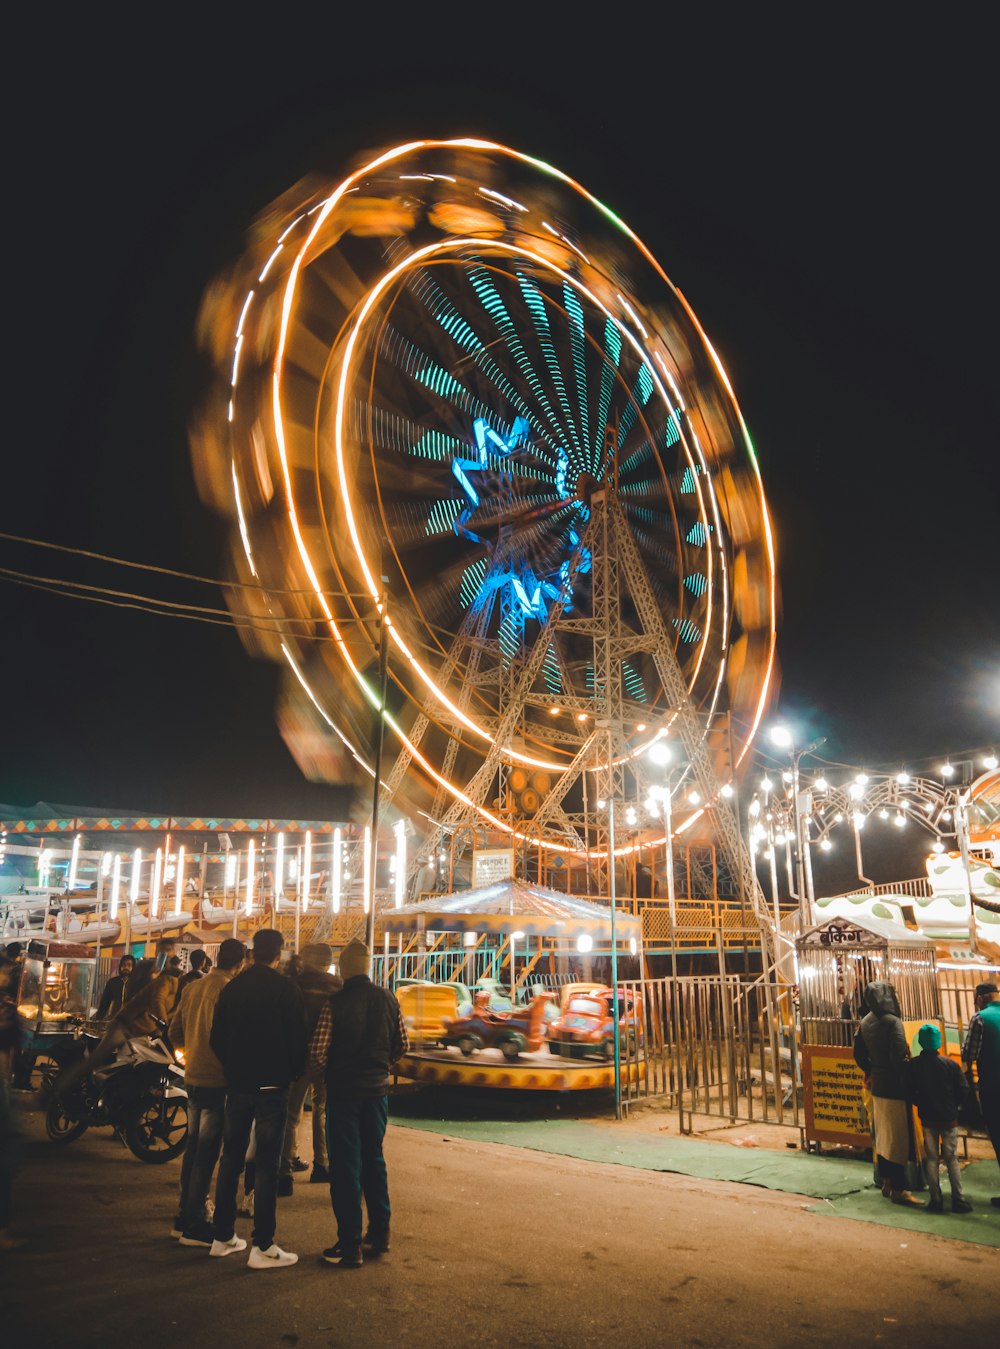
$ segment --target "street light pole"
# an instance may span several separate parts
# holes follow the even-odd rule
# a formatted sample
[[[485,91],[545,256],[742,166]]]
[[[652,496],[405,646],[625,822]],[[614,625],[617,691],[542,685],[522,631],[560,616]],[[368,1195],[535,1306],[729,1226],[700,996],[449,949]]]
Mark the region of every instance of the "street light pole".
[[[956,794],[956,805],[954,809],[955,830],[962,862],[969,905],[969,935],[970,949],[974,957],[978,954],[977,928],[973,893],[973,884],[968,844],[968,818],[967,811],[970,792],[959,790]]]
[[[608,800],[609,836],[609,883],[611,946],[611,973],[612,993],[611,1004],[613,1031],[615,1110],[616,1120],[622,1119],[621,1096],[619,1018],[619,1005],[616,917],[615,838],[615,802],[613,796]]]
[[[803,838],[803,827],[799,795],[799,761],[804,751],[799,750],[792,757],[792,783],[795,838],[795,858],[796,882],[799,902],[800,932],[804,932],[810,924],[810,902],[806,892]]]

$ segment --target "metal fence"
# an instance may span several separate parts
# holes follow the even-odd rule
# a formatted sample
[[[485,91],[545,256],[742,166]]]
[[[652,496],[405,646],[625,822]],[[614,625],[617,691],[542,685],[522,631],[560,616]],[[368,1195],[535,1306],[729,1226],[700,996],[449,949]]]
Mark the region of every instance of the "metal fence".
[[[951,968],[938,966],[938,981],[941,1000],[941,1012],[946,1028],[949,1049],[961,1048],[969,1022],[975,1010],[974,999],[974,990],[977,984],[988,981],[1000,984],[1000,966],[993,965],[976,968]]]
[[[678,1113],[683,1131],[689,1131],[693,1114],[801,1128],[801,1080],[794,1014],[788,986],[761,981],[749,982],[732,975],[623,981],[637,1002],[639,1026],[620,1037],[623,1110],[651,1097],[662,1097]]]

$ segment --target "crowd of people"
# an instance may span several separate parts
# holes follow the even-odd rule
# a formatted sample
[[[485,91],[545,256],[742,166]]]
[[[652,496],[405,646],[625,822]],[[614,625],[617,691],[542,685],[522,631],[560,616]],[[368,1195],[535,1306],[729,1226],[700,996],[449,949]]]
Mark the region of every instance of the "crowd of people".
[[[240,1210],[254,1218],[247,1264],[254,1270],[289,1268],[299,1257],[276,1242],[277,1199],[293,1194],[295,1176],[309,1168],[298,1156],[298,1134],[307,1098],[312,1100],[313,1161],[309,1182],[328,1184],[338,1240],[321,1254],[324,1261],[352,1268],[389,1249],[391,1211],[383,1143],[388,1116],[390,1066],[409,1049],[405,1024],[395,996],[369,979],[369,948],[354,940],[339,955],[339,977],[333,974],[333,951],[324,943],[310,944],[281,971],[283,936],[271,928],[255,933],[250,951],[234,937],[221,942],[214,967],[205,952],[195,952],[185,973],[171,941],[160,942],[155,960],[124,956],[103,990],[98,1013],[111,1021],[97,1049],[57,1079],[55,1091],[67,1094],[77,1078],[105,1062],[125,1039],[158,1033],[164,1026],[185,1060],[189,1128],[180,1177],[179,1207],[170,1232],[182,1244],[221,1259],[246,1250],[249,1243],[235,1232]],[[874,1150],[883,1195],[897,1205],[924,1208],[906,1184],[918,1154],[913,1112],[919,1119],[929,1212],[942,1213],[941,1162],[949,1174],[951,1211],[969,1213],[957,1155],[959,1118],[976,1107],[1000,1165],[1000,992],[994,982],[980,982],[962,1048],[963,1067],[941,1054],[941,1030],[930,1021],[918,1030],[919,1055],[912,1058],[895,991],[889,982],[872,982],[865,991],[866,1011],[854,1042],[854,1054],[871,1096]],[[11,1186],[19,1137],[9,1105],[10,1061],[16,1050],[16,989],[19,949],[0,954],[0,1252],[20,1244],[9,1230]],[[978,1079],[978,1105],[972,1085],[973,1065]]]
[[[312,1181],[329,1183],[338,1240],[322,1254],[326,1262],[352,1267],[362,1266],[365,1252],[378,1255],[389,1249],[391,1211],[383,1143],[388,1113],[389,1066],[408,1048],[405,1027],[395,995],[370,981],[368,947],[353,941],[340,954],[340,979],[331,974],[332,950],[322,942],[305,947],[300,967],[288,978],[279,971],[284,938],[273,928],[256,932],[249,957],[242,943],[230,938],[220,945],[215,970],[183,987],[170,1022],[171,1039],[184,1049],[189,1100],[189,1137],[182,1166],[180,1207],[172,1230],[183,1246],[205,1248],[214,1259],[245,1251],[249,1243],[235,1232],[240,1185],[253,1193],[253,1227],[247,1265],[254,1270],[288,1268],[299,1256],[276,1243],[277,1199],[292,1193],[297,1157],[297,1134],[307,1093],[312,1093],[314,1153]],[[208,1198],[215,1164],[219,1164],[211,1217]],[[362,1199],[368,1210],[368,1228],[363,1230]]]
[[[354,940],[339,954],[340,977],[332,973],[333,951],[323,942],[304,947],[301,958],[281,971],[283,936],[273,928],[256,931],[250,951],[235,938],[221,942],[214,967],[205,952],[196,952],[185,974],[171,942],[159,943],[156,960],[124,956],[103,992],[100,1009],[111,1020],[100,1043],[75,1071],[86,1073],[108,1060],[125,1038],[157,1033],[166,1024],[172,1043],[184,1053],[189,1129],[181,1170],[179,1205],[171,1231],[181,1244],[221,1258],[247,1250],[248,1242],[235,1232],[242,1188],[244,1212],[250,1197],[253,1223],[247,1264],[254,1271],[294,1266],[299,1256],[276,1244],[277,1198],[292,1194],[295,1174],[306,1167],[297,1157],[297,1136],[307,1096],[312,1098],[313,1165],[310,1181],[328,1183],[338,1240],[321,1254],[326,1262],[353,1268],[389,1249],[391,1213],[383,1142],[387,1121],[390,1066],[409,1048],[405,1026],[396,996],[370,981],[368,947]],[[0,1249],[10,1248],[8,1166],[0,1148]],[[74,1085],[71,1068],[55,1082],[56,1093],[66,1094]],[[9,1107],[6,1072],[2,1073],[1,1126]],[[217,1166],[213,1203],[209,1200]]]
[[[963,1071],[955,1061],[941,1054],[942,1038],[939,1027],[928,1021],[918,1031],[919,1054],[912,1058],[895,989],[887,982],[872,982],[865,991],[866,1012],[854,1041],[854,1058],[863,1073],[872,1101],[874,1151],[883,1195],[892,1202],[907,1207],[926,1207],[907,1187],[906,1168],[915,1161],[917,1151],[913,1117],[914,1109],[920,1122],[924,1174],[930,1196],[926,1209],[933,1213],[943,1213],[944,1203],[939,1170],[943,1160],[949,1177],[951,1212],[965,1214],[974,1208],[964,1193],[957,1153],[959,1117],[973,1106],[972,1067],[976,1065],[981,1119],[1000,1165],[1000,993],[995,982],[982,982],[975,988],[975,1012],[970,1020],[962,1046]],[[991,1205],[1000,1208],[1000,1195],[991,1198]]]

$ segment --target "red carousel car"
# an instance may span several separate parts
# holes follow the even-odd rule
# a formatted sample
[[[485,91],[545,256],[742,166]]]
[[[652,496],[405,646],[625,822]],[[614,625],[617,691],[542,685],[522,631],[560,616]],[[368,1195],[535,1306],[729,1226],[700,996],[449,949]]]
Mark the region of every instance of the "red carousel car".
[[[446,1031],[440,1042],[446,1046],[455,1045],[466,1057],[483,1048],[496,1047],[510,1061],[516,1060],[520,1053],[538,1050],[545,1037],[544,1011],[549,997],[545,994],[537,995],[528,1006],[507,1011],[490,1011],[487,1006],[488,993],[477,994],[472,1012],[465,1016],[453,1019],[445,1019]]]

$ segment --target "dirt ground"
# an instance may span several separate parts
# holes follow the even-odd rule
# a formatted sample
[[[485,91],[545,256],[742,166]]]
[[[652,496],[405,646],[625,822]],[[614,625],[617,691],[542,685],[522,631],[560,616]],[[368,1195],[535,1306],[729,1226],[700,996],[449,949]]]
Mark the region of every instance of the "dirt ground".
[[[937,1347],[967,1333],[991,1343],[996,1331],[1000,1252],[939,1237],[821,1216],[809,1198],[759,1188],[602,1164],[391,1126],[386,1144],[394,1209],[392,1251],[354,1271],[322,1264],[319,1252],[335,1238],[326,1187],[297,1183],[293,1197],[280,1201],[278,1241],[301,1255],[293,1269],[253,1274],[240,1256],[211,1261],[204,1251],[180,1248],[169,1236],[180,1163],[159,1167],[140,1164],[102,1129],[63,1149],[45,1140],[38,1115],[28,1115],[25,1158],[16,1189],[17,1226],[29,1240],[26,1249],[0,1258],[0,1303],[4,1343],[60,1349],[115,1345],[353,1346],[371,1343],[423,1346],[606,1346],[611,1338],[635,1345],[844,1345],[880,1342]],[[658,1127],[655,1111],[628,1127]]]

